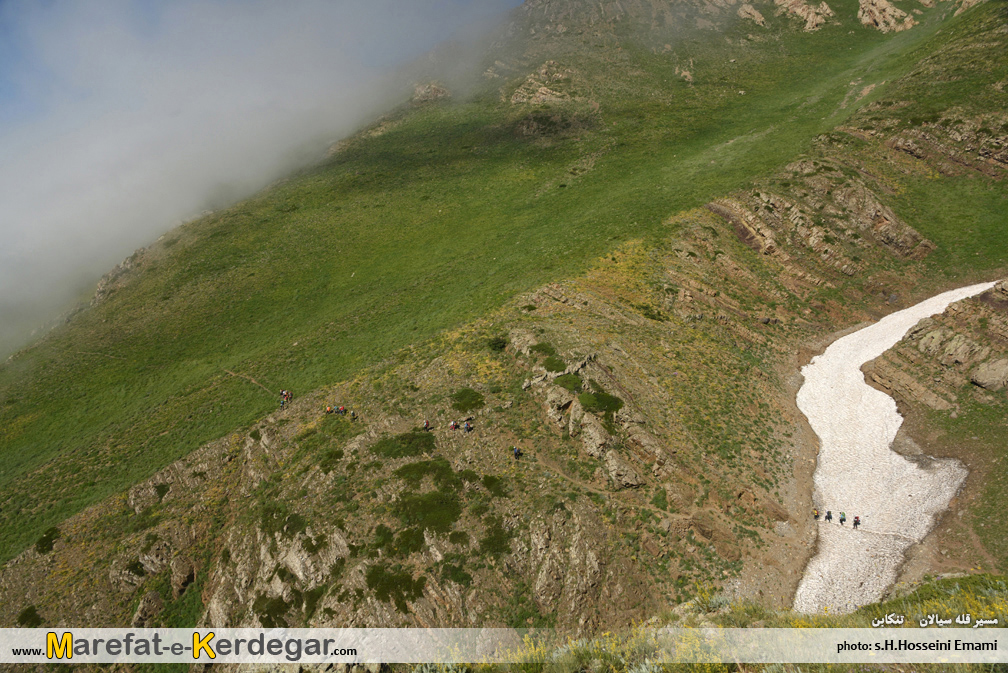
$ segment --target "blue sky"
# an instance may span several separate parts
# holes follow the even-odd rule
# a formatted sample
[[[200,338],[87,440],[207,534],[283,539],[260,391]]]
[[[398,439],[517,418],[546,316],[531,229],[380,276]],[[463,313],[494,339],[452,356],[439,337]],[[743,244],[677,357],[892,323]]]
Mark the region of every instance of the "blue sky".
[[[467,36],[521,3],[515,0],[303,0],[282,3],[270,0],[0,0],[0,204],[0,351],[91,289],[99,276],[130,253],[223,195],[250,194],[305,160],[304,149],[347,135],[405,96],[408,90],[391,72],[452,36]]]

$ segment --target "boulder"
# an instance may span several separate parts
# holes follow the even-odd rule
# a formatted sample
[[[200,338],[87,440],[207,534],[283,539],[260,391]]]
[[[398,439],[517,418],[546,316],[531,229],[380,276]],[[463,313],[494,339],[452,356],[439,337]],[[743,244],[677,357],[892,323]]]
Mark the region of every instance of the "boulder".
[[[1000,390],[1008,384],[1008,358],[984,362],[975,370],[971,377],[971,381],[975,384],[983,388],[994,391]]]

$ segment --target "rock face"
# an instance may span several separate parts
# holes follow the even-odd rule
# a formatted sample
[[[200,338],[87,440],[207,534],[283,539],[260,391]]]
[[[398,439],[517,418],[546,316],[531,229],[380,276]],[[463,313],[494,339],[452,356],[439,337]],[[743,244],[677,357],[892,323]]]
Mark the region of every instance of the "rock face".
[[[983,388],[994,391],[1000,390],[1008,384],[1008,359],[999,359],[999,360],[984,362],[975,370],[971,377],[971,381],[975,384]]]
[[[876,27],[884,33],[901,31],[909,29],[917,23],[910,15],[896,7],[886,0],[861,0],[857,17],[862,24]]]

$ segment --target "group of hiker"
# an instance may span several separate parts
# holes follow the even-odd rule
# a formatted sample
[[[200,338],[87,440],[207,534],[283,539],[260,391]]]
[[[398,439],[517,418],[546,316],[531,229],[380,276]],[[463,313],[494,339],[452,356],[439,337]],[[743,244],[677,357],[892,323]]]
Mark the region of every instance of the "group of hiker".
[[[333,414],[345,416],[349,414],[345,406],[339,406],[337,409],[330,405],[327,405],[325,412],[327,414]],[[350,410],[349,415],[351,420],[357,420],[357,414],[355,410]]]
[[[460,429],[467,433],[471,432],[475,429],[470,419],[466,419],[462,424],[453,419],[449,424],[448,428],[454,431]],[[430,426],[429,421],[425,420],[424,423],[424,430],[430,430]]]
[[[282,411],[288,403],[289,404],[292,400],[292,393],[285,389],[281,391],[281,400],[280,407]]]
[[[847,518],[846,513],[841,511],[838,518],[840,525],[845,525]],[[830,523],[833,521],[833,515],[831,511],[827,510],[824,518],[825,522]],[[859,528],[861,521],[860,516],[855,516],[853,520],[853,528],[855,529]],[[820,512],[817,507],[813,509],[813,518],[818,521],[820,517]]]

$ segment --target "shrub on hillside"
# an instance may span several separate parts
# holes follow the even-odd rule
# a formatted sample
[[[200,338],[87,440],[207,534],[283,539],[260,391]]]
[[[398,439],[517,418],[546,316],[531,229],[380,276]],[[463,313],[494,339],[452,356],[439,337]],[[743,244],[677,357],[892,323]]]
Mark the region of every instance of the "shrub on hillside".
[[[495,352],[503,352],[506,348],[508,344],[507,338],[501,335],[489,338],[488,340],[488,347]]]
[[[451,397],[453,401],[452,408],[461,412],[466,412],[483,407],[485,402],[483,395],[474,389],[468,388],[462,388],[453,394]]]
[[[573,393],[577,393],[583,388],[583,381],[577,374],[565,374],[555,379],[554,384],[558,385],[568,390]]]
[[[426,453],[432,453],[436,447],[433,435],[421,430],[413,430],[413,431],[380,440],[371,447],[372,453],[388,458],[414,457]]]
[[[565,371],[567,365],[562,359],[556,356],[550,356],[545,359],[543,365],[547,371],[557,373]]]

